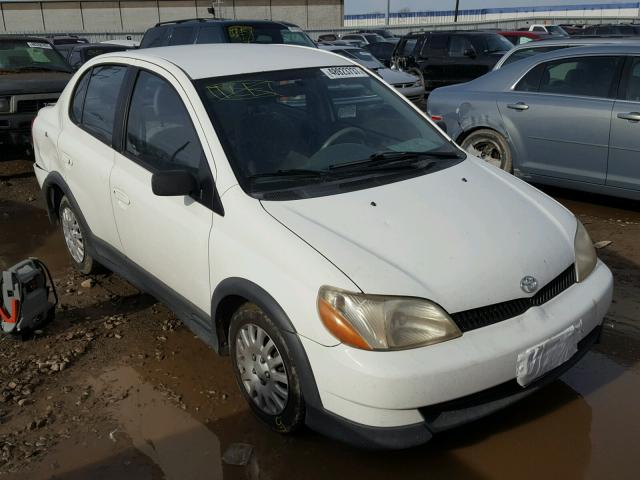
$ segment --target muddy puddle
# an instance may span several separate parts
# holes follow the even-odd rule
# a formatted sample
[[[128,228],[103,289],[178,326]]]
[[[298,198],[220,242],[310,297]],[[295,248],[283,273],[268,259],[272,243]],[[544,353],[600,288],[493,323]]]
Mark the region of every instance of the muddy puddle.
[[[50,223],[45,210],[28,204],[11,201],[0,201],[0,271],[30,256],[39,258],[44,261],[52,271],[57,271],[69,265],[68,258],[62,235],[58,228]]]

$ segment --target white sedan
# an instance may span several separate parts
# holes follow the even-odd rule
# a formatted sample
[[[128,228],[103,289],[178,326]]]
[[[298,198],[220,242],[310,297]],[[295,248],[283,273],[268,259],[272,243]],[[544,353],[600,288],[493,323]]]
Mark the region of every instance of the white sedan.
[[[81,66],[55,105],[41,109],[34,124],[35,170],[53,220],[60,223],[74,265],[88,275],[99,264],[118,273],[170,306],[195,333],[222,354],[229,354],[240,389],[256,415],[278,432],[293,432],[305,424],[332,437],[368,447],[403,448],[427,442],[433,434],[489,414],[537,390],[578,360],[598,337],[612,294],[612,273],[597,257],[586,229],[569,211],[536,189],[462,151],[407,99],[348,59],[315,49],[275,45],[189,45],[106,54]]]

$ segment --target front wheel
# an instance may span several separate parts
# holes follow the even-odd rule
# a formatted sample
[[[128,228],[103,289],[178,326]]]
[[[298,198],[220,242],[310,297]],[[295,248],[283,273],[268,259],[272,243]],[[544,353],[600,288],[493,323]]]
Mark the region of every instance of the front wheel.
[[[232,316],[230,328],[230,350],[235,376],[243,395],[256,415],[271,428],[280,433],[293,433],[304,424],[305,405],[300,386],[298,371],[292,357],[288,346],[280,331],[266,314],[254,304],[246,303]]]
[[[495,166],[510,173],[513,171],[511,150],[507,141],[503,136],[494,130],[486,129],[481,129],[473,132],[466,137],[461,143],[461,147],[470,154],[482,159]]]

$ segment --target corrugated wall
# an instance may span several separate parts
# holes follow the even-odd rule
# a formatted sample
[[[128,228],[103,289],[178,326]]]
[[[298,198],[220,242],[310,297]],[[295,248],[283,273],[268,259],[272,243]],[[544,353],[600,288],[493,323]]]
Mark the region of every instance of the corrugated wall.
[[[211,6],[211,2],[204,0],[147,0],[43,2],[30,2],[20,3],[4,2],[0,1],[0,33],[43,32],[57,33],[62,32],[86,33],[125,32],[142,32],[159,21],[201,17],[210,18],[207,8]],[[321,28],[332,29],[341,27],[344,15],[344,0],[226,0],[223,6],[218,9],[218,16],[243,19],[270,19],[288,21],[304,28],[316,29]]]

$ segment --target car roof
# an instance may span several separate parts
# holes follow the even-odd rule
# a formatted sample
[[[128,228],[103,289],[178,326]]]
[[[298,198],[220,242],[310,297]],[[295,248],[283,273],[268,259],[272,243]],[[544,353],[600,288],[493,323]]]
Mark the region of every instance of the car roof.
[[[350,61],[316,48],[290,45],[272,44],[199,44],[161,47],[110,53],[98,56],[98,63],[108,62],[113,57],[145,60],[153,63],[168,62],[178,67],[193,79],[228,76],[232,75],[292,69],[333,66],[352,65]],[[212,59],[206,62],[202,59]]]
[[[422,31],[413,31],[405,36],[415,36],[437,34],[451,34],[474,35],[498,34],[498,30],[428,30]]]
[[[225,26],[230,25],[281,25],[289,27],[296,27],[298,26],[286,21],[270,20],[249,20],[206,18],[190,18],[192,19],[173,20],[156,23],[155,27],[162,27],[176,25],[214,24],[223,25]]]
[[[523,49],[532,48],[541,48],[547,46],[560,46],[568,44],[573,45],[586,45],[609,44],[631,44],[638,41],[640,45],[640,39],[634,39],[634,37],[609,37],[603,38],[601,37],[589,38],[571,37],[569,38],[545,38],[539,41],[527,43],[515,46],[510,52]]]
[[[27,35],[0,35],[0,40],[7,40],[26,41],[43,42],[51,44],[50,40],[46,37]]]
[[[540,63],[569,57],[588,55],[640,55],[640,42],[628,42],[624,44],[619,43],[598,45],[572,47],[539,54],[505,65],[501,68],[493,71],[466,84],[474,91],[491,91],[502,90],[509,87],[533,67]],[[464,88],[465,84],[461,84],[459,88]],[[535,42],[538,44],[543,42]]]

